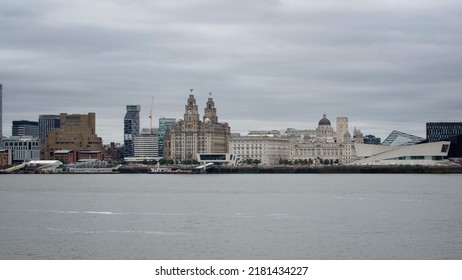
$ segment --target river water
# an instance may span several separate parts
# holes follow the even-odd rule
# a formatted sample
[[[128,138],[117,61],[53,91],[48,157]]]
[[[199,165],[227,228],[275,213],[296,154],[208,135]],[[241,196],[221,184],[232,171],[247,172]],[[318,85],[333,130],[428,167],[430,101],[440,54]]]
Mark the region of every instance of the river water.
[[[356,174],[299,174],[179,175],[118,174],[110,175],[0,175],[0,259],[218,259],[462,259],[462,175]]]

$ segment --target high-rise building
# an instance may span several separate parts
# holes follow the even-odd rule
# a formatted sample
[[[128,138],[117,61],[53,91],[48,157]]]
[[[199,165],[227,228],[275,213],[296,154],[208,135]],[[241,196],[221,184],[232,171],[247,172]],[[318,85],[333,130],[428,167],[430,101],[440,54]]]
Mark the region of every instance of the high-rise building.
[[[47,135],[50,130],[60,127],[60,116],[58,115],[41,115],[40,114],[38,123],[39,127],[39,142],[40,144],[44,144],[46,140]]]
[[[17,121],[13,121],[12,124],[12,136],[32,136],[38,138],[39,138],[39,129],[38,122],[34,121],[21,120]]]
[[[134,136],[138,136],[140,133],[140,117],[141,105],[127,105],[126,108],[127,111],[124,118],[124,157],[134,157]]]
[[[160,157],[164,157],[164,148],[165,138],[166,134],[169,130],[174,124],[176,120],[175,118],[168,118],[162,117],[159,119],[158,138],[158,156]]]
[[[76,160],[79,160],[78,155],[80,151],[100,151],[100,154],[104,153],[104,149],[102,143],[102,139],[96,135],[96,113],[80,114],[72,114],[60,113],[60,128],[55,128],[49,131],[45,143],[41,147],[42,158],[47,159],[55,159],[55,152],[60,152],[63,150],[73,151],[77,155]]]
[[[190,94],[185,107],[184,120],[177,121],[170,129],[169,134],[165,142],[164,157],[177,161],[192,160],[197,158],[197,154],[206,153],[228,153],[228,141],[230,134],[230,128],[228,123],[219,123],[215,106],[212,97],[209,97],[204,110],[204,116],[203,121],[200,120],[198,107],[194,95]]]

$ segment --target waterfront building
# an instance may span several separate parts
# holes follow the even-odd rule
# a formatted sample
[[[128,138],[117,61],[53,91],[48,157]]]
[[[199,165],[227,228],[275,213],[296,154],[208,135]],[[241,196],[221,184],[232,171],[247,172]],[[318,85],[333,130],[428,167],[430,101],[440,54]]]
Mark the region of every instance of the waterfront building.
[[[422,142],[426,140],[425,139],[417,136],[398,131],[394,130],[384,141],[382,144],[384,146],[399,146],[414,145]]]
[[[386,146],[382,145],[360,144],[355,144],[355,148],[358,160],[351,163],[353,165],[427,165],[449,165],[453,164],[448,159],[448,154],[450,146],[450,141],[438,141],[440,142],[424,143],[409,145],[390,145]]]
[[[44,144],[49,131],[55,128],[59,128],[60,126],[60,116],[58,115],[39,115],[38,125],[39,129],[39,142],[40,144]]]
[[[216,108],[213,100],[211,96],[207,99],[202,122],[200,119],[198,107],[194,95],[190,94],[185,106],[184,119],[176,121],[170,128],[168,135],[165,139],[165,144],[164,157],[174,160],[178,162],[186,160],[192,160],[196,159],[196,155],[200,153],[228,153],[229,150],[228,145],[230,130],[228,123],[222,123],[218,122],[218,117]]]
[[[381,144],[381,138],[376,137],[373,135],[367,135],[365,136],[364,137],[364,144],[368,144],[379,145]]]
[[[341,123],[337,124],[337,129],[341,131],[335,134],[330,121],[324,113],[323,118],[318,123],[315,136],[307,135],[304,137],[298,137],[294,134],[289,135],[289,161],[304,160],[310,160],[314,162],[320,160],[345,164],[350,162],[356,159],[353,140],[350,133],[348,131],[348,119],[345,117],[340,117],[336,119]]]
[[[79,160],[79,151],[99,151],[103,154],[104,150],[101,138],[96,135],[96,113],[80,114],[74,114],[60,113],[60,128],[55,128],[49,131],[45,143],[41,147],[42,158],[48,160],[55,159],[55,151],[68,150],[73,151],[77,155],[75,160]]]
[[[120,143],[110,142],[110,144],[109,145],[105,145],[105,157],[104,155],[105,160],[109,160],[118,161],[122,158],[123,158],[123,147]]]
[[[127,105],[126,108],[127,111],[124,118],[124,157],[134,157],[134,137],[140,135],[140,117],[141,105]]]
[[[431,142],[439,141],[443,140],[447,140],[451,141],[451,145],[449,153],[449,158],[462,158],[462,122],[428,122],[426,125],[426,136],[428,141]]]
[[[30,136],[34,137],[39,138],[39,129],[38,122],[25,120],[21,120],[17,121],[13,121],[12,124],[12,136]]]
[[[280,160],[289,160],[289,139],[286,137],[276,137],[272,134],[268,135],[252,136],[242,136],[234,134],[229,139],[230,154],[235,155],[237,159],[244,163],[247,160],[256,160],[265,165],[275,165],[279,164]]]
[[[158,135],[157,133],[158,139],[158,156],[162,158],[164,157],[164,153],[165,137],[169,130],[174,124],[176,120],[175,118],[169,118],[161,117],[160,119],[159,117],[159,122]]]
[[[158,151],[158,144],[157,129],[153,129],[151,132],[149,128],[147,130],[143,129],[142,133],[138,136],[134,136],[134,157],[146,160],[153,160],[159,158]]]
[[[264,165],[276,165],[283,161],[287,160],[292,162],[301,161],[312,162],[316,164],[323,163],[327,160],[334,163],[346,164],[356,159],[354,146],[355,142],[348,130],[348,118],[344,117],[337,117],[337,134],[333,129],[331,123],[325,113],[315,129],[298,130],[293,128],[288,128],[282,133],[276,130],[268,131],[252,131],[246,136],[232,135],[230,139],[230,153],[236,155],[243,162],[250,159],[259,161]],[[355,129],[358,141],[362,142],[362,133]]]
[[[40,159],[40,152],[39,141],[38,137],[28,136],[10,136],[12,137],[3,138],[2,145],[1,144],[3,150],[11,150],[12,162],[18,163],[32,160],[36,160]]]
[[[5,149],[1,148],[0,151],[0,167],[2,168],[7,166],[11,166],[12,164],[12,150],[10,149]]]
[[[58,150],[53,153],[53,156],[54,160],[57,160],[65,164],[68,164],[77,162],[77,158],[78,158],[76,151],[64,149],[62,150]]]

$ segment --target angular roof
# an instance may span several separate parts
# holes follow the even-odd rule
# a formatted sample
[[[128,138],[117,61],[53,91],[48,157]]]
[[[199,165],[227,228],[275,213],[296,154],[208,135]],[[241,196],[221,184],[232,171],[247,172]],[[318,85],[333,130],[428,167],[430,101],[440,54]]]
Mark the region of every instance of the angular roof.
[[[422,142],[425,141],[425,138],[420,137],[402,132],[394,130],[384,141],[381,145],[388,146],[405,146],[417,144]]]

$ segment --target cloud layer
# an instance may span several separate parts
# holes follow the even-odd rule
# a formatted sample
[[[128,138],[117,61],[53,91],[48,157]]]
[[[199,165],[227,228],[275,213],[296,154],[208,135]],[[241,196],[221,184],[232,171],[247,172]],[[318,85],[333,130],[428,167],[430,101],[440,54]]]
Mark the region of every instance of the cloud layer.
[[[97,133],[106,142],[122,142],[123,120],[126,104],[142,104],[142,124],[147,127],[151,96],[155,97],[155,118],[161,116],[181,118],[190,88],[194,88],[200,108],[204,106],[209,92],[213,92],[220,120],[229,122],[233,132],[263,129],[280,129],[290,127],[313,129],[325,111],[334,124],[336,116],[348,116],[351,128],[356,126],[365,133],[385,137],[394,129],[425,137],[425,121],[461,121],[462,90],[462,3],[458,1],[415,1],[330,0],[318,1],[286,0],[236,1],[208,0],[108,1],[59,1],[55,0],[21,1],[0,0],[0,81],[3,85],[3,129],[5,136],[11,131],[11,120],[37,119],[39,114],[97,112]]]

